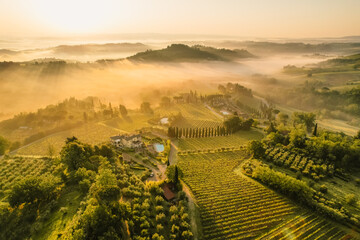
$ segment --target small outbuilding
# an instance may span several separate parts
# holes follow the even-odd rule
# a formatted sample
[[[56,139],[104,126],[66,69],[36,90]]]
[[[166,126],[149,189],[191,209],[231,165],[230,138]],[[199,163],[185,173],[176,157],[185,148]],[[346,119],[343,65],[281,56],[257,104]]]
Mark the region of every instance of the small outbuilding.
[[[164,197],[165,197],[167,201],[173,201],[171,200],[175,199],[176,195],[171,189],[173,188],[172,184],[166,183],[162,186],[162,188],[164,192]]]

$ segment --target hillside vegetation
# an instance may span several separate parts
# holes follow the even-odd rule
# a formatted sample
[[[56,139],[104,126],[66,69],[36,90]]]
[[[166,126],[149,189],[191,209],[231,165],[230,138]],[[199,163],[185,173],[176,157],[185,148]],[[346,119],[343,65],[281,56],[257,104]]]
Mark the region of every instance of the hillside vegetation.
[[[210,61],[229,61],[237,58],[252,57],[254,56],[245,50],[235,50],[235,51],[227,49],[218,49],[210,47],[200,46],[195,46],[191,47],[183,44],[173,44],[164,49],[156,50],[148,50],[144,52],[137,53],[137,54],[128,58],[129,60],[136,61],[143,61],[166,62],[171,62],[194,61],[201,61],[205,60]]]

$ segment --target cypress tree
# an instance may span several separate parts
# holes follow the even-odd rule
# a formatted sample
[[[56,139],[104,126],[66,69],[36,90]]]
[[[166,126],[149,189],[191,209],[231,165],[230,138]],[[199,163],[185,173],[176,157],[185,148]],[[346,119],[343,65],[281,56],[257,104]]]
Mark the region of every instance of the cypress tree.
[[[174,137],[173,135],[173,131],[172,127],[169,127],[168,130],[168,137],[171,137],[169,138]]]
[[[177,137],[178,139],[178,127],[175,127],[174,134],[176,139]]]
[[[317,136],[317,124],[316,122],[313,132],[313,136]]]
[[[174,181],[175,184],[177,184],[179,180],[178,177],[178,169],[176,165],[175,166]]]

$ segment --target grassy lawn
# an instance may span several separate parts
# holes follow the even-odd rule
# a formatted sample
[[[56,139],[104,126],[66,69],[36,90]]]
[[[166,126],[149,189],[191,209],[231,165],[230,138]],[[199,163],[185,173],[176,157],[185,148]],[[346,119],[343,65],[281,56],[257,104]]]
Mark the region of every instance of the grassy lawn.
[[[81,202],[83,200],[83,196],[76,187],[72,187],[74,186],[68,188],[66,193],[62,194],[58,200],[59,206],[59,210],[55,210],[54,212],[50,214],[49,218],[42,227],[33,238],[34,239],[44,240],[47,239],[49,240],[56,239],[61,235],[69,224],[70,224],[73,217],[77,212]]]

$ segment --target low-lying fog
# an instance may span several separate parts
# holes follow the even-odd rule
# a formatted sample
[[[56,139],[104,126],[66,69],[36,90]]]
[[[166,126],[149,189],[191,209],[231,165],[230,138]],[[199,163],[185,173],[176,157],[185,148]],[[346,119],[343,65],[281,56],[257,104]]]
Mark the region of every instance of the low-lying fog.
[[[292,55],[294,56],[284,56],[261,58],[236,62],[210,62],[188,63],[134,63],[126,60],[116,62],[106,66],[94,63],[88,64],[67,65],[59,70],[50,72],[42,67],[21,67],[17,70],[6,69],[0,72],[0,112],[3,118],[24,111],[33,111],[41,107],[59,102],[68,97],[84,98],[88,96],[96,96],[106,101],[110,101],[115,104],[121,103],[133,108],[139,106],[141,101],[149,101],[155,105],[163,95],[195,89],[203,93],[212,92],[216,89],[219,82],[242,82],[245,86],[266,88],[263,82],[256,83],[254,78],[249,77],[255,74],[274,74],[281,71],[284,65],[293,64],[299,66],[304,64],[317,62],[323,60]]]

